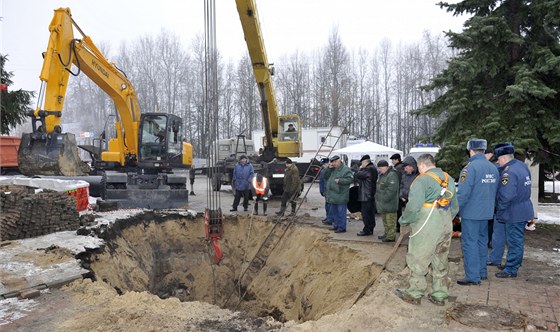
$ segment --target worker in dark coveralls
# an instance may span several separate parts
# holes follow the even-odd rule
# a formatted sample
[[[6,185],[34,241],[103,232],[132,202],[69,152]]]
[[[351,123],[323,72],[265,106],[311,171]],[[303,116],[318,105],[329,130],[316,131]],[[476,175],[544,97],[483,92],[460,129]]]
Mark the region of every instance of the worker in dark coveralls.
[[[347,204],[349,200],[349,186],[354,180],[353,174],[350,168],[342,163],[342,161],[338,155],[331,157],[329,166],[326,170],[324,176],[327,182],[327,201],[330,205],[330,212],[333,218],[333,227],[330,229],[337,233],[342,233],[346,232],[347,219],[346,218]]]
[[[285,162],[286,167],[285,170],[284,180],[283,184],[284,188],[283,194],[281,200],[281,207],[280,211],[276,212],[277,215],[282,216],[286,209],[288,201],[290,202],[291,206],[291,211],[290,216],[296,215],[296,210],[297,204],[295,200],[297,194],[300,189],[300,184],[299,171],[296,165],[288,158]]]
[[[269,196],[269,188],[268,179],[260,174],[255,174],[252,180],[252,184],[251,188],[254,202],[254,214],[258,216],[258,205],[259,201],[262,201],[263,209],[263,215],[266,216],[267,214],[267,203]]]
[[[531,176],[528,166],[524,163],[514,158],[514,145],[508,145],[495,149],[495,154],[498,159],[498,163],[501,169],[500,180],[496,203],[496,222],[505,224],[505,237],[508,248],[505,266],[501,272],[496,273],[496,277],[501,278],[513,278],[517,277],[518,270],[522,262],[524,251],[524,236],[526,223],[534,218],[534,212],[532,203],[530,199],[531,193]]]
[[[470,157],[468,164],[464,167],[460,173],[457,196],[459,207],[459,215],[461,219],[461,242],[463,254],[465,277],[456,281],[460,285],[479,285],[481,280],[486,280],[488,275],[486,263],[488,256],[488,220],[492,218],[494,214],[495,203],[499,174],[497,168],[487,160],[484,154],[488,142],[484,139],[472,139],[467,142],[467,147]]]
[[[358,200],[361,204],[361,212],[364,225],[363,229],[357,233],[357,236],[367,236],[372,235],[375,227],[375,204],[373,204],[376,190],[376,185],[378,174],[376,167],[371,161],[370,156],[366,154],[360,160],[360,167],[354,175],[354,180],[357,180],[359,186],[358,191]]]
[[[411,185],[408,202],[402,216],[399,220],[401,225],[411,225],[411,231],[406,262],[410,270],[409,285],[407,289],[397,289],[395,294],[405,302],[419,305],[427,287],[426,276],[431,265],[432,273],[432,282],[431,293],[427,298],[436,305],[444,305],[448,295],[448,258],[452,229],[452,220],[458,211],[458,204],[455,192],[455,185],[453,179],[446,173],[436,167],[434,157],[428,154],[423,154],[417,158],[418,167],[420,174]]]

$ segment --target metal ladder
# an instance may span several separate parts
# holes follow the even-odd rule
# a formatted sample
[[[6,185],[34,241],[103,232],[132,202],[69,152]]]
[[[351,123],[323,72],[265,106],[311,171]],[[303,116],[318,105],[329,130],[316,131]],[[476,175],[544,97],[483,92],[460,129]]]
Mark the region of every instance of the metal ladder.
[[[240,295],[239,300],[234,308],[236,309],[245,296],[250,285],[254,279],[259,273],[265,265],[268,258],[281,240],[285,235],[288,229],[293,225],[296,220],[297,213],[308,194],[316,178],[319,174],[319,171],[311,183],[308,187],[297,207],[295,215],[288,218],[286,222],[281,222],[280,216],[263,242],[260,246],[252,260],[250,261],[248,266],[241,274],[234,290],[229,294],[224,303],[223,307],[226,307],[236,290],[242,287],[246,290]],[[327,156],[328,158],[345,132],[345,128],[343,128],[341,136],[335,136],[331,134],[334,127],[331,127],[324,140],[313,158],[315,161],[324,146],[330,148]],[[324,143],[329,142],[329,137],[337,139],[331,146]],[[311,162],[304,176],[311,170],[312,164]]]
[[[317,161],[317,157],[320,153],[323,147],[329,147],[327,158],[330,158],[330,155],[337,145],[342,137],[346,132],[346,128],[342,127],[341,135],[337,136],[332,134],[333,129],[335,126],[331,127],[324,140],[321,144],[319,148],[312,159],[312,161]],[[320,172],[317,172],[306,192],[303,197],[304,199],[307,195]],[[313,162],[311,162],[308,167],[302,179],[304,179],[309,175],[307,175],[311,170],[313,166]],[[334,143],[330,142],[329,138],[333,138],[336,139]],[[299,209],[300,202],[296,211],[296,214]],[[333,145],[325,144],[328,142]]]

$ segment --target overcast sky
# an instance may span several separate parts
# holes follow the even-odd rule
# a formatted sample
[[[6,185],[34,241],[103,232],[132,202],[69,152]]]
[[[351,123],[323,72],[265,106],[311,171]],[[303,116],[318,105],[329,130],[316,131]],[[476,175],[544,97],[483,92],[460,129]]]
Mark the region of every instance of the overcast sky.
[[[1,4],[1,53],[10,55],[7,70],[15,72],[13,89],[38,90],[40,85],[38,77],[42,64],[41,53],[45,51],[49,37],[48,27],[53,15],[53,8],[69,7],[76,22],[85,33],[91,37],[96,44],[109,43],[113,52],[117,51],[122,41],[135,39],[142,34],[157,35],[163,28],[179,35],[187,48],[195,34],[204,34],[204,0],[97,0],[93,1],[75,0],[0,0]],[[457,18],[436,6],[437,0],[256,0],[269,61],[274,63],[283,55],[290,54],[297,50],[307,52],[318,49],[326,45],[330,31],[337,25],[342,42],[350,49],[364,48],[372,51],[382,39],[387,38],[395,43],[419,41],[424,30],[436,33],[449,30],[460,31],[465,18]],[[216,0],[217,14],[217,41],[219,50],[226,58],[239,59],[246,48],[234,0]]]

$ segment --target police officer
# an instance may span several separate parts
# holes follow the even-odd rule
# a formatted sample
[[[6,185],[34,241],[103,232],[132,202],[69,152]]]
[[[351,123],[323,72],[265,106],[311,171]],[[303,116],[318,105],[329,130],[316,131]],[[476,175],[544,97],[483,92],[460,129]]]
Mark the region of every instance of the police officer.
[[[429,301],[440,306],[444,305],[448,295],[448,257],[451,240],[452,226],[452,221],[458,210],[458,206],[454,181],[447,173],[436,167],[434,158],[429,154],[423,154],[417,158],[418,169],[421,174],[415,179],[410,188],[409,199],[402,216],[399,220],[400,226],[410,224],[412,233],[410,237],[406,259],[407,265],[410,269],[409,286],[406,290],[397,289],[395,294],[405,302],[419,305],[427,287],[426,276],[431,265],[432,273],[432,283],[431,292],[428,296]]]
[[[460,285],[479,285],[480,281],[487,279],[487,269],[486,265],[488,254],[488,220],[493,218],[499,174],[497,168],[487,160],[484,153],[487,147],[487,141],[483,139],[472,139],[467,142],[467,147],[470,157],[468,164],[464,167],[460,174],[458,191],[457,195],[459,206],[459,215],[461,219],[461,242],[464,260],[465,277],[456,281]]]
[[[517,277],[518,270],[521,265],[524,252],[524,236],[526,223],[534,218],[534,210],[530,199],[531,193],[531,176],[528,166],[524,163],[514,158],[514,154],[515,150],[513,145],[507,145],[496,149],[495,152],[501,169],[500,180],[496,203],[496,222],[505,224],[505,236],[508,247],[505,265],[502,272],[495,273],[497,278],[513,278]]]

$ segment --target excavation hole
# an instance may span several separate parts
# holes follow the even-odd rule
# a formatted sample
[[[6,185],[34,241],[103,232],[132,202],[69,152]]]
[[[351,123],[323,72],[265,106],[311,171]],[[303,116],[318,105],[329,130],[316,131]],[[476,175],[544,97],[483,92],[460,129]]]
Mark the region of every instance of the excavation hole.
[[[182,301],[201,301],[261,317],[269,316],[279,321],[295,320],[300,322],[318,319],[324,315],[333,313],[350,306],[371,277],[378,274],[380,267],[371,264],[371,260],[358,252],[330,240],[323,231],[308,227],[296,226],[289,229],[267,260],[266,264],[249,284],[243,279],[238,287],[239,277],[273,226],[272,220],[264,217],[227,217],[224,221],[224,236],[219,240],[225,257],[218,266],[212,263],[204,230],[204,220],[200,218],[188,218],[178,215],[165,215],[149,212],[128,219],[118,221],[101,235],[107,241],[104,251],[91,258],[91,268],[97,280],[103,280],[120,292],[133,291],[139,292],[148,291],[162,298],[175,297]],[[231,296],[225,307],[226,299]]]

